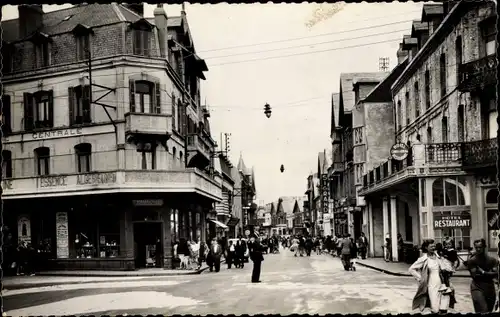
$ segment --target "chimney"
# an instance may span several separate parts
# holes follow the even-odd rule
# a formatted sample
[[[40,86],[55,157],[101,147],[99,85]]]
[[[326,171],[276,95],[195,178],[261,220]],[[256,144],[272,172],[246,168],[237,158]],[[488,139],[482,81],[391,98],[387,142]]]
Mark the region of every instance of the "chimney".
[[[142,3],[134,3],[132,4],[127,4],[127,6],[128,8],[136,13],[142,17],[144,17],[144,4]]]
[[[43,13],[42,5],[26,5],[18,5],[19,23],[19,34],[20,38],[25,38],[41,28],[43,24],[43,17],[44,11]]]
[[[399,48],[397,52],[398,65],[402,63],[408,55],[408,51],[404,50],[403,49],[403,45],[401,42],[399,45]]]
[[[168,18],[166,12],[163,7],[163,4],[157,4],[157,6],[154,10],[154,18],[155,24],[158,30],[160,50],[161,54],[161,56],[168,56],[167,35],[168,37],[167,28],[167,22]]]

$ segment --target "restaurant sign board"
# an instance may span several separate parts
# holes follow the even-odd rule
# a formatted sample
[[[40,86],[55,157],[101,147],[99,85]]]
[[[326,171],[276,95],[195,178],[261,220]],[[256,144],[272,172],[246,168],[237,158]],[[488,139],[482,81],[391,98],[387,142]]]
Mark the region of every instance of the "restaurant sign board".
[[[471,218],[470,214],[454,215],[444,215],[434,214],[434,229],[455,228],[471,228]]]
[[[406,144],[402,143],[397,143],[393,145],[390,150],[391,157],[395,160],[401,161],[407,158],[409,151],[408,147]]]

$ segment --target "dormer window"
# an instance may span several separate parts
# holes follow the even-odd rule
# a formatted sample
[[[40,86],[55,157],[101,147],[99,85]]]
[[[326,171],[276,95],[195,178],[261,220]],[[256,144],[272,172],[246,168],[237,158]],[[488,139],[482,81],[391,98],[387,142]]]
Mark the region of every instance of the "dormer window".
[[[141,19],[131,25],[131,27],[133,30],[133,55],[150,56],[151,54],[151,49],[150,44],[153,25],[144,19]]]
[[[90,48],[90,36],[93,32],[90,27],[80,24],[78,24],[72,31],[75,36],[76,44],[76,55],[78,61],[85,60],[89,58]]]
[[[494,17],[487,19],[481,23],[481,31],[483,46],[484,55],[487,56],[496,54],[496,20]]]
[[[2,67],[2,72],[6,74],[12,72],[13,70],[13,63],[12,46],[8,43],[4,41],[2,41],[1,54],[3,69]]]
[[[50,66],[51,59],[50,52],[50,45],[51,39],[47,34],[40,32],[36,32],[29,38],[35,45],[35,53],[36,57],[37,67],[45,67]]]

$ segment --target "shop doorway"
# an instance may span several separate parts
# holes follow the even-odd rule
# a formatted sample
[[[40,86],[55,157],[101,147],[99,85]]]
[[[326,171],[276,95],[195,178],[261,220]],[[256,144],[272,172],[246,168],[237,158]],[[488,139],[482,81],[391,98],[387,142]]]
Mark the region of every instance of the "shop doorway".
[[[134,222],[134,250],[135,268],[159,268],[163,267],[163,251],[162,222]]]
[[[360,212],[355,212],[353,213],[354,235],[352,238],[357,239],[360,237],[362,230],[362,213]]]

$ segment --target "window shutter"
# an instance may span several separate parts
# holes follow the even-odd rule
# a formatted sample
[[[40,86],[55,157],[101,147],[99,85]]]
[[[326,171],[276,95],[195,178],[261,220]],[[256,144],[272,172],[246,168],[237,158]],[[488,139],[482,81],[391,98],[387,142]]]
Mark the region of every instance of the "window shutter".
[[[129,81],[130,99],[130,112],[135,112],[135,82],[132,80]]]
[[[90,85],[87,85],[83,86],[83,94],[82,92],[83,98],[83,123],[90,123],[91,121],[91,108],[90,91],[91,87]]]
[[[68,87],[68,101],[69,107],[68,111],[69,115],[69,124],[70,126],[74,125],[74,107],[76,103],[75,102],[74,88],[72,87]]]
[[[49,127],[53,127],[54,125],[54,119],[53,102],[53,90],[51,90],[48,92],[49,96],[49,101],[48,106],[49,104],[48,121],[48,125]]]
[[[155,86],[155,95],[156,93],[155,103],[156,109],[153,110],[155,110],[154,113],[160,114],[161,112],[161,85],[160,83],[156,83]]]
[[[32,130],[33,128],[33,98],[32,94],[28,93],[24,93],[24,129],[28,131]]]
[[[176,99],[174,94],[172,93],[171,99],[172,105],[171,103],[172,111],[172,129],[175,130],[176,130]]]

